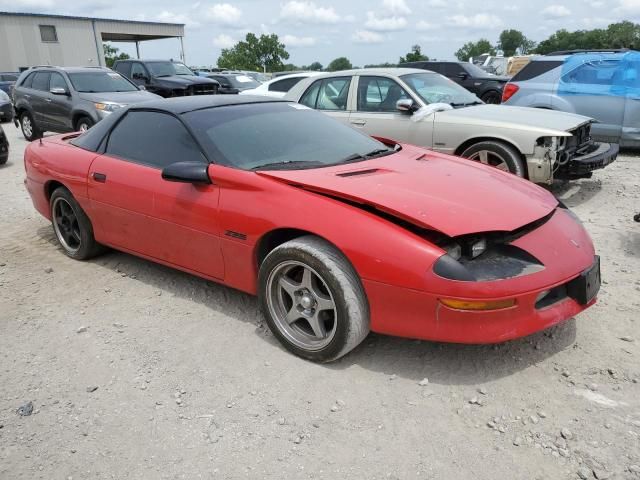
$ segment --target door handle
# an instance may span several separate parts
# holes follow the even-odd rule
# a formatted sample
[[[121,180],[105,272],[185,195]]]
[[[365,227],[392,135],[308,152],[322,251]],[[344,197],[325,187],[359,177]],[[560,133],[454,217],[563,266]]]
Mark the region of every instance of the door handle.
[[[356,120],[352,120],[350,123],[357,126],[362,126],[366,125],[366,120],[360,119]]]
[[[101,183],[105,183],[107,178],[105,174],[94,172],[92,175],[93,179],[97,182]]]

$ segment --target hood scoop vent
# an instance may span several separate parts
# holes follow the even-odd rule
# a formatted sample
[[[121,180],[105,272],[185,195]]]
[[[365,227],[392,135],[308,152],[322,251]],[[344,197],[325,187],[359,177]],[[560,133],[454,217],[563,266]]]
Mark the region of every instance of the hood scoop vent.
[[[375,174],[386,173],[389,171],[387,170],[376,168],[371,168],[367,169],[351,171],[336,173],[336,176],[345,178],[349,177],[360,176],[366,176]]]

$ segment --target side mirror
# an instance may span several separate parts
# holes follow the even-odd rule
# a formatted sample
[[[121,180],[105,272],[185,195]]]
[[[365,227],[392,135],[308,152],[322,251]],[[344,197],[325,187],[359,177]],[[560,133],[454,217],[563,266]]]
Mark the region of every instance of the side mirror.
[[[55,87],[50,89],[50,93],[56,95],[62,95],[66,96],[70,94],[69,93],[67,89],[60,87]]]
[[[178,162],[167,166],[162,171],[162,178],[168,181],[198,184],[212,184],[208,174],[208,164],[203,162]]]
[[[142,91],[146,91],[147,90],[145,86],[143,85],[138,85],[138,89]]]
[[[399,111],[407,113],[413,113],[416,109],[415,105],[413,100],[409,99],[401,99],[396,102],[396,109]]]

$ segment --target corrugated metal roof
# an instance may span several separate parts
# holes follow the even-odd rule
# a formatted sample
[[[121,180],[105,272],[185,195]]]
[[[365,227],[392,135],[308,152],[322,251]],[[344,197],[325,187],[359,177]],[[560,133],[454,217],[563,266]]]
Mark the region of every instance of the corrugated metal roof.
[[[185,24],[180,23],[160,22],[130,20],[126,20],[106,18],[92,17],[72,16],[52,14],[17,12],[12,12],[0,11],[0,16],[16,16],[31,17],[50,18],[69,19],[95,21],[101,21],[116,22],[134,24],[162,25],[179,26],[184,27]]]

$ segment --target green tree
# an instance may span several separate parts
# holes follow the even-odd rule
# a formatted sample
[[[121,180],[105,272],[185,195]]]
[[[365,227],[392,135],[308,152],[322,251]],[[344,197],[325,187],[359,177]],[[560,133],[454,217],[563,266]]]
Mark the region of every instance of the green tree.
[[[331,72],[335,71],[352,69],[353,67],[350,61],[345,57],[338,57],[329,63],[327,70]]]
[[[393,68],[398,66],[397,64],[388,62],[383,62],[385,63],[373,64],[367,64],[363,67],[365,68]]]
[[[640,25],[634,23],[629,21],[624,21],[608,25],[605,34],[607,47],[612,48],[628,48],[637,50],[640,46]]]
[[[399,59],[399,63],[422,61],[430,60],[428,56],[422,54],[420,45],[416,44],[411,47],[411,51],[404,57],[401,56]]]
[[[503,55],[507,57],[513,56],[518,52],[521,54],[526,54],[535,47],[535,42],[530,40],[520,31],[512,29],[502,31],[499,37],[498,48],[503,51]]]
[[[243,41],[238,42],[235,46],[227,49],[222,49],[221,54],[217,62],[218,67],[222,68],[258,71],[264,70],[273,72],[282,70],[283,66],[283,60],[287,60],[289,56],[284,44],[280,42],[278,36],[274,34],[268,35],[263,34],[259,37],[252,33],[248,33]]]
[[[105,58],[106,66],[111,68],[116,60],[123,60],[131,58],[128,54],[122,53],[118,54],[119,49],[110,45],[106,43],[103,43],[103,49]]]
[[[581,49],[590,49],[611,48],[607,46],[606,31],[601,29],[587,30],[589,31],[581,30],[570,32],[565,29],[561,29],[552,34],[548,39],[541,41],[536,49],[536,53],[545,54],[555,51]]]
[[[461,61],[468,61],[469,57],[474,57],[486,53],[488,53],[495,56],[495,49],[487,39],[481,39],[476,42],[468,42],[455,52],[456,57]]]
[[[312,63],[305,69],[309,70],[314,71],[320,71],[323,69],[323,65],[320,62],[316,61]]]

